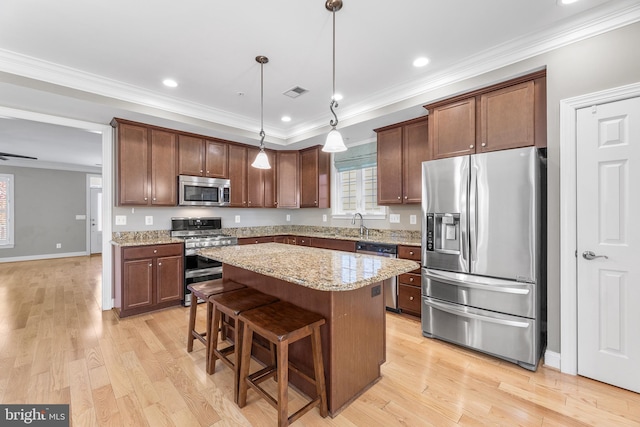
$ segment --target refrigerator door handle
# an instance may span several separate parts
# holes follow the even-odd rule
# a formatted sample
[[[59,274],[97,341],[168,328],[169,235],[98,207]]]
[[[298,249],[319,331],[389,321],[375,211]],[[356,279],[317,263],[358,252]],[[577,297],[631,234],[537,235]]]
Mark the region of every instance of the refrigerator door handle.
[[[468,214],[468,210],[466,209],[467,201],[468,189],[469,184],[467,179],[462,179],[460,183],[460,194],[462,198],[461,203],[462,208],[460,218],[461,240],[461,248],[463,264],[467,268],[462,271],[469,271],[469,254],[468,252],[469,248],[468,241],[469,243]],[[462,177],[468,176],[469,170],[469,163],[468,161],[463,164],[462,173]]]
[[[423,269],[425,276],[425,278],[434,280],[456,286],[479,289],[486,291],[488,291],[524,295],[529,295],[530,289],[518,288],[507,285],[503,285],[491,283],[483,284],[478,283],[478,284],[448,276],[443,273],[439,273],[429,269]]]
[[[470,258],[471,264],[477,260],[477,243],[478,199],[478,194],[477,179],[478,169],[476,165],[471,162],[470,169],[470,178],[469,201],[469,231],[470,253]],[[469,271],[473,271],[472,266]]]
[[[511,320],[501,319],[481,315],[469,312],[449,305],[449,304],[437,302],[429,298],[424,299],[425,304],[430,305],[440,310],[457,316],[485,322],[489,322],[507,326],[522,328],[528,328],[530,323]]]

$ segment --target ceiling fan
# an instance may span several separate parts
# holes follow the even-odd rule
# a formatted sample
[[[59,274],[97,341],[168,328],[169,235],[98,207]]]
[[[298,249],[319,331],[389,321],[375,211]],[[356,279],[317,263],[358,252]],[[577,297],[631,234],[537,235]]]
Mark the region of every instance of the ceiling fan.
[[[0,152],[0,160],[5,160],[3,161],[10,160],[6,157],[22,158],[26,159],[30,159],[37,160],[37,158],[28,156],[26,156],[15,154]]]

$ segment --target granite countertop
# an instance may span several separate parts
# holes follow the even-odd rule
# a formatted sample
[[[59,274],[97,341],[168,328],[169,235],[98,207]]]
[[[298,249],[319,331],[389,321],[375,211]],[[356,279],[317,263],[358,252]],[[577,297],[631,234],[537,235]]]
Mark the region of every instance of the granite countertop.
[[[418,268],[419,264],[414,261],[308,247],[275,243],[264,243],[260,244],[232,246],[202,249],[198,251],[202,255],[233,266],[321,291],[346,291],[360,288]]]

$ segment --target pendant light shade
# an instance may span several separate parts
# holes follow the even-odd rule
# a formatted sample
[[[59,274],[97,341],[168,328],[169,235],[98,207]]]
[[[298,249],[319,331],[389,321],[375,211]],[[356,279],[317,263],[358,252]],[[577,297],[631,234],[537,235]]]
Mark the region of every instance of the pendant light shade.
[[[260,150],[254,161],[250,166],[260,169],[271,169],[268,158],[264,149],[264,143],[265,133],[263,127],[263,86],[264,88],[263,79],[263,65],[269,61],[267,57],[262,55],[256,57],[255,60],[260,63],[261,75],[261,129],[259,134],[261,138],[260,143]]]
[[[334,117],[330,122],[332,128],[330,132],[328,133],[326,141],[322,149],[325,152],[340,152],[348,150],[345,145],[341,134],[336,128],[338,123],[338,119],[334,109],[338,107],[338,103],[335,98],[335,38],[335,13],[341,9],[343,5],[343,0],[327,0],[324,7],[332,13],[333,21],[333,76],[332,97],[330,105],[330,110]]]

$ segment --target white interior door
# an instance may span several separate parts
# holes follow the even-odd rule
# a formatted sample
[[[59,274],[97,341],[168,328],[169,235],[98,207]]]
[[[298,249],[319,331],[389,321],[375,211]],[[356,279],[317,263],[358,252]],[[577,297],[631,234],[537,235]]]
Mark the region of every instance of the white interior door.
[[[90,253],[93,254],[102,253],[102,227],[103,223],[102,212],[102,188],[90,188]]]
[[[577,110],[577,245],[578,267],[577,275],[578,311],[578,374],[634,391],[640,392],[640,300],[640,182],[640,98],[634,98]]]

